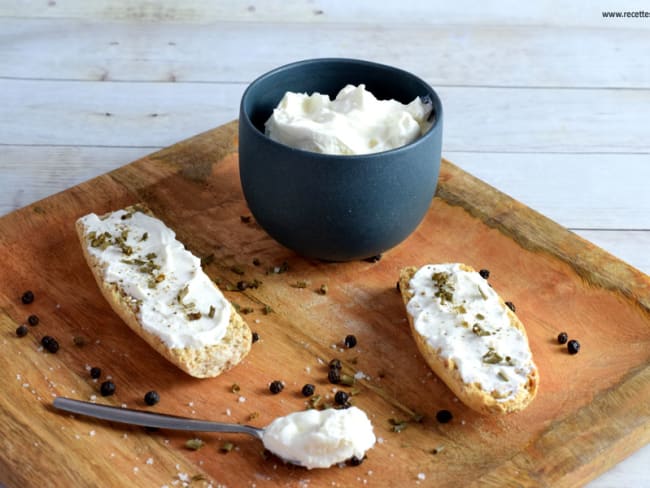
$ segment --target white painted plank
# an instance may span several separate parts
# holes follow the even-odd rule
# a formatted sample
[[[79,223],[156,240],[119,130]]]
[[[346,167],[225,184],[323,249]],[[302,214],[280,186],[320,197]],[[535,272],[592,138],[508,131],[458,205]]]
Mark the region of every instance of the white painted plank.
[[[0,144],[99,145],[124,146],[165,146],[238,117],[239,102],[245,84],[60,82],[24,80],[0,80]],[[647,122],[647,108],[650,104],[650,90],[586,90],[441,87],[439,91],[445,108],[444,150],[449,151],[512,152],[582,152],[593,153],[616,152],[650,153],[650,127]]]
[[[154,148],[122,148],[108,147],[104,148],[94,147],[90,148],[69,146],[58,147],[48,146],[0,146],[0,216],[99,175],[129,163],[154,151]]]
[[[643,7],[637,0],[579,0],[568,2],[557,0],[538,0],[534,2],[523,2],[516,0],[485,0],[481,2],[470,0],[457,0],[450,2],[443,0],[407,0],[383,2],[379,5],[375,0],[265,0],[256,2],[249,0],[151,0],[102,0],[84,1],[66,0],[30,1],[7,1],[0,2],[0,16],[28,18],[78,18],[96,20],[124,20],[142,22],[183,22],[202,23],[218,21],[275,22],[289,21],[310,23],[389,22],[436,25],[465,24],[561,25],[618,28],[650,28],[649,19],[638,18],[604,19],[602,11],[621,10],[640,11]]]
[[[448,152],[443,155],[465,170],[566,227],[585,229],[650,229],[650,193],[647,188],[650,177],[650,154],[537,154],[533,153],[519,154]]]
[[[650,176],[650,165],[644,155],[533,154],[448,153],[444,155],[467,171],[566,227],[582,229],[578,232],[591,232],[587,229],[650,230],[650,193],[646,189]],[[90,178],[121,166],[154,151],[154,148],[18,146],[0,146],[0,215],[19,208],[46,196],[66,189]]]
[[[0,144],[25,144],[163,147],[237,118],[239,101],[245,88],[244,84],[141,83],[68,82],[0,80],[0,106],[4,107],[0,115]]]
[[[650,37],[650,30],[572,29],[552,27],[474,26],[441,25],[435,28],[402,24],[258,24],[223,22],[197,25],[183,24],[151,24],[112,22],[100,23],[66,19],[0,19],[0,77],[50,79],[146,81],[198,81],[249,82],[264,72],[283,64],[301,59],[330,56],[359,57],[399,66],[418,74],[434,85],[493,86],[594,87],[650,88],[650,65],[646,58]]]
[[[646,274],[650,275],[650,253],[647,252],[650,247],[650,231],[629,231],[607,230],[576,230],[574,232],[589,241],[608,251],[615,256],[633,266]]]

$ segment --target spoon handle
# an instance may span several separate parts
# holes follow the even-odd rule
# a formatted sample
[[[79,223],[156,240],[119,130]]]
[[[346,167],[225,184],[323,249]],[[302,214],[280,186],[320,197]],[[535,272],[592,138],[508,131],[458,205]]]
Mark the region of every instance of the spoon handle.
[[[134,425],[175,430],[209,432],[242,433],[248,434],[261,439],[263,430],[252,426],[201,420],[130,409],[97,404],[63,397],[56,397],[52,405],[58,409],[95,418]]]

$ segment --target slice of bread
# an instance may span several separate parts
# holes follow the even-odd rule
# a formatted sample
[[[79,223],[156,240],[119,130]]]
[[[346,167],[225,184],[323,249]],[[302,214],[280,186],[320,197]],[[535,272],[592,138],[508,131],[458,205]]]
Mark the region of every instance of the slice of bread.
[[[472,267],[459,263],[428,265],[421,268],[408,267],[401,270],[399,283],[413,337],[426,362],[465,405],[480,413],[507,413],[519,411],[528,406],[535,396],[538,388],[539,374],[533,361],[524,325],[484,279]]]
[[[123,241],[107,239],[98,246],[97,235],[89,228],[91,216],[96,223],[97,216],[91,214],[76,221],[76,228],[84,256],[102,293],[117,315],[136,333],[168,360],[192,376],[199,378],[214,377],[238,364],[249,352],[252,342],[252,335],[248,326],[230,303],[225,300],[214,283],[203,275],[199,264],[196,273],[201,274],[201,285],[216,288],[222,304],[221,314],[229,314],[229,318],[221,315],[221,326],[225,326],[225,333],[216,340],[202,342],[193,336],[199,337],[204,331],[194,334],[193,328],[201,314],[196,312],[194,317],[180,313],[174,313],[173,319],[180,328],[180,333],[189,339],[179,345],[170,344],[169,336],[165,336],[165,331],[157,333],[155,328],[145,327],[141,313],[141,307],[147,298],[137,298],[129,294],[122,279],[114,277],[107,278],[106,273],[108,263],[95,253],[98,247],[125,246]],[[101,222],[120,211],[126,227],[132,221],[131,216],[139,212],[155,219],[152,212],[141,203],[118,211],[109,213],[98,217]],[[182,297],[187,291],[187,284],[175,282],[170,285],[182,289],[171,306],[180,308],[184,307]],[[135,235],[142,236],[139,240],[146,240],[146,233],[132,226],[124,228]],[[196,258],[192,257],[188,251],[179,251],[188,253],[182,258],[196,263]],[[126,260],[137,255],[137,251],[131,251],[132,243],[129,247],[129,256],[125,256]],[[212,306],[209,312],[211,320],[216,315]],[[178,248],[183,247],[178,241],[172,239]],[[148,288],[153,288],[159,284],[154,283]],[[161,273],[157,278],[165,279]],[[203,319],[208,320],[204,313]]]

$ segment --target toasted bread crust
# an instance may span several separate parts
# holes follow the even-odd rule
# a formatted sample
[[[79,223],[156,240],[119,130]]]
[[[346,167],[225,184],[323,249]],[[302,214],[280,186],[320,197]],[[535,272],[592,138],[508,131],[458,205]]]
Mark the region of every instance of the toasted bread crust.
[[[87,230],[79,219],[76,223],[76,228],[84,256],[104,297],[118,316],[135,332],[164,357],[191,376],[199,378],[215,377],[236,365],[247,355],[250,350],[252,342],[252,335],[248,326],[232,306],[230,317],[226,332],[220,343],[200,348],[170,348],[156,335],[144,329],[138,319],[138,310],[133,301],[129,299],[123,290],[115,284],[106,282],[103,278],[103,269],[101,263],[89,252],[89,244],[86,238]],[[154,217],[152,212],[142,204],[125,208],[126,211],[140,211]]]
[[[538,370],[534,368],[529,375],[527,383],[517,393],[514,397],[505,401],[499,401],[489,392],[484,390],[477,384],[469,384],[464,382],[453,359],[442,358],[430,345],[425,338],[415,329],[413,317],[407,311],[406,313],[412,333],[418,348],[427,363],[436,374],[454,393],[464,404],[476,411],[485,414],[503,414],[519,411],[527,407],[537,393],[539,378]],[[399,278],[400,290],[405,307],[411,298],[410,281],[417,271],[417,267],[406,267],[401,270]],[[517,328],[526,336],[526,332],[524,326],[514,313],[507,307],[500,297],[501,306],[507,311],[511,326]],[[474,269],[466,265],[460,265],[464,271],[475,271]]]

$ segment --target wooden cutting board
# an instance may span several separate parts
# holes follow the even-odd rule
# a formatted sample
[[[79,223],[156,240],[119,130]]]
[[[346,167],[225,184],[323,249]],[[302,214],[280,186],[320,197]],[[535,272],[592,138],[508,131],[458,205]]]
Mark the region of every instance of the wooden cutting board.
[[[235,122],[185,141],[0,219],[0,430],[0,481],[10,487],[51,486],[197,486],[330,486],[433,486],[569,486],[592,479],[650,440],[650,278],[444,160],[438,190],[428,215],[413,235],[377,262],[325,263],[304,259],[271,240],[257,225],[239,217],[249,215],[238,180]],[[82,257],[73,224],[78,217],[90,212],[101,213],[144,200],[194,253],[207,259],[206,272],[226,290],[241,280],[261,280],[260,288],[225,292],[229,299],[254,311],[244,316],[261,338],[241,365],[216,379],[194,380],[168,363],[123,325],[103,299]],[[395,286],[400,267],[458,260],[491,271],[490,282],[505,299],[512,301],[527,330],[542,379],[538,396],[525,412],[503,417],[483,417],[465,408],[427,368],[409,334],[403,305]],[[56,395],[200,418],[264,425],[277,416],[306,408],[299,391],[304,383],[314,383],[318,394],[333,397],[325,363],[334,357],[341,358],[347,371],[361,377],[353,402],[371,416],[379,442],[361,466],[308,471],[265,457],[259,441],[235,435],[153,432],[54,412],[50,405]],[[110,375],[118,388],[115,395],[104,399],[86,369],[101,366],[104,380]],[[561,330],[582,342],[581,352],[573,357],[555,340]],[[41,319],[25,338],[16,338],[14,329],[34,313]],[[38,343],[44,334],[56,337],[61,346],[57,354],[44,353]],[[142,395],[152,388],[160,393],[161,403],[145,408]],[[443,408],[453,412],[453,421],[439,425],[434,414]],[[268,392],[268,383],[278,378],[287,384],[278,396]],[[185,442],[197,436],[206,443],[198,452],[185,449]],[[341,344],[346,334],[356,334],[358,346],[347,350]],[[24,306],[19,297],[28,289],[35,293],[34,303]],[[220,451],[226,440],[236,445],[229,453]],[[329,288],[325,296],[315,292],[324,283]],[[286,263],[286,273],[268,272]],[[394,432],[396,421],[404,430]],[[306,281],[306,288],[291,286]]]

